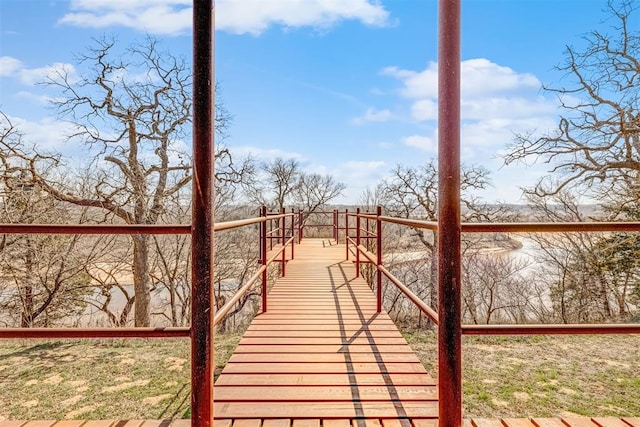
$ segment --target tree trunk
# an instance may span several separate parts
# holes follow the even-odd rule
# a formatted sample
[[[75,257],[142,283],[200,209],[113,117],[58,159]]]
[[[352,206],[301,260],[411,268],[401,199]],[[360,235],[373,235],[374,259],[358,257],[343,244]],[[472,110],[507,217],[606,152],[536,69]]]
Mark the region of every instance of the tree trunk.
[[[25,328],[32,327],[33,325],[34,302],[33,289],[31,282],[34,272],[34,264],[33,266],[34,253],[30,239],[27,239],[27,250],[25,258],[25,285],[23,306],[21,318],[21,327]]]
[[[136,235],[132,237],[133,239],[133,276],[135,299],[135,327],[146,327],[150,326],[150,304],[151,300],[150,293],[149,258],[148,235]]]

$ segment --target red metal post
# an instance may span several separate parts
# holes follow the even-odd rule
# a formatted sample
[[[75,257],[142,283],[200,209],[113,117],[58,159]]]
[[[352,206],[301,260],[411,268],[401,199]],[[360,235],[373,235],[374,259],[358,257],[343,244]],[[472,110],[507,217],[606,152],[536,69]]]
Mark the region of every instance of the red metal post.
[[[285,247],[286,239],[286,216],[281,218],[281,222],[279,228],[279,233],[281,236],[281,243],[283,247],[281,261],[281,267],[282,265],[281,272],[283,278],[285,276],[286,260],[286,251]],[[283,207],[281,210],[281,214],[285,214],[287,209]]]
[[[334,240],[338,243],[339,230],[338,219],[338,211],[334,209],[333,214],[333,234]]]
[[[377,214],[376,225],[376,241],[377,263],[378,267],[382,265],[382,222],[380,218],[382,211],[382,207],[377,205],[376,216]],[[382,310],[382,271],[378,268],[376,277],[377,283],[377,311],[379,314]]]
[[[191,357],[191,425],[199,427],[213,427],[213,405],[214,329],[213,325],[214,309],[212,288],[213,276],[214,244],[214,171],[214,90],[215,86],[214,69],[214,12],[212,0],[194,0],[193,9],[193,169],[191,251],[192,272]]]
[[[367,251],[370,251],[370,240],[372,240],[368,238],[370,235],[370,224],[369,219],[367,216],[365,225],[366,224],[365,228],[367,231],[365,242],[365,244]]]
[[[346,260],[349,260],[349,212],[347,208],[345,211],[345,236],[346,256]]]
[[[298,243],[301,243],[301,241],[303,237],[303,213],[300,209],[299,211],[298,224]]]
[[[269,222],[268,220],[269,226],[269,235],[268,233],[269,238],[269,242],[270,250],[274,249],[273,248],[273,222],[271,219]]]
[[[291,247],[291,259],[294,259],[294,254],[295,238],[292,238],[295,236],[294,231],[295,210],[296,209],[292,208],[291,213],[291,219],[290,232],[292,240]]]
[[[439,0],[438,108],[439,158],[438,259],[438,312],[440,321],[438,326],[439,392],[439,427],[462,427],[461,328],[461,305],[460,234],[461,230],[460,211],[460,30],[461,0]]]
[[[360,277],[360,251],[359,251],[361,231],[360,232],[361,225],[360,212],[360,208],[357,208],[356,213],[356,252],[355,250],[356,258],[356,277]]]
[[[260,260],[262,265],[266,267],[267,259],[267,206],[262,206],[260,210],[260,215],[266,220],[260,224],[261,235],[260,246],[261,259]],[[267,312],[267,269],[265,268],[262,273],[261,281],[262,303],[262,311],[263,313]]]

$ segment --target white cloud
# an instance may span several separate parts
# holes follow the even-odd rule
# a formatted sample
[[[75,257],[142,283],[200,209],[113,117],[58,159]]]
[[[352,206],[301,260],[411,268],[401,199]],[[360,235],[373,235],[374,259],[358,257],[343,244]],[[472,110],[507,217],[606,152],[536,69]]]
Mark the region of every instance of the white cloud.
[[[39,151],[44,152],[71,154],[76,153],[79,148],[79,144],[70,143],[67,139],[76,129],[72,123],[48,117],[37,121],[32,121],[19,117],[8,117],[16,128],[20,130],[23,142],[28,145],[37,147]]]
[[[481,162],[494,157],[512,140],[515,133],[546,130],[554,125],[557,108],[556,102],[539,95],[540,82],[534,75],[527,73],[519,73],[509,67],[499,65],[483,58],[466,60],[461,63],[461,145],[463,161]],[[401,85],[397,93],[410,102],[411,118],[421,124],[435,125],[438,115],[438,64],[431,61],[423,71],[404,70],[394,66],[383,69],[382,74],[396,78]],[[404,145],[432,153],[437,151],[437,129],[430,135],[414,135],[406,137],[402,141]]]
[[[73,82],[77,80],[76,69],[72,64],[66,63],[54,63],[45,67],[33,68],[28,68],[18,59],[6,56],[0,57],[0,77],[12,77],[17,78],[22,83],[26,85],[33,85],[64,74],[67,76],[68,81]]]
[[[66,75],[69,82],[72,83],[77,80],[75,67],[71,64],[65,63],[55,63],[44,67],[27,69],[26,67],[18,71],[18,76],[22,84],[31,85],[52,79],[56,79],[60,76]]]
[[[430,153],[437,153],[438,147],[437,132],[434,132],[434,136],[426,136],[414,135],[404,138],[403,143],[408,146],[414,147]]]
[[[230,33],[259,35],[273,25],[291,28],[306,27],[327,28],[345,20],[355,20],[371,26],[385,26],[389,20],[389,12],[376,0],[283,0],[275,1],[253,0],[216,0],[216,28]],[[178,34],[191,30],[191,0],[72,0],[71,11],[60,18],[59,23],[83,27],[102,28],[113,26],[121,26],[144,30],[154,34]]]
[[[17,71],[21,69],[22,65],[21,61],[15,58],[7,56],[0,56],[0,77],[9,77],[15,75]]]
[[[378,110],[374,108],[367,108],[366,112],[361,116],[353,119],[351,123],[358,125],[362,125],[367,123],[376,122],[384,122],[389,120],[392,115],[390,110],[386,109]]]
[[[373,188],[383,179],[389,168],[385,161],[376,161],[348,161],[337,166],[331,173],[338,181],[346,183],[347,187],[342,198],[336,203],[352,203],[358,200],[366,188]]]
[[[528,73],[518,73],[509,67],[501,66],[483,58],[461,61],[461,92],[463,98],[483,96],[489,94],[495,94],[525,89],[538,89],[542,83],[533,75]],[[403,97],[415,99],[428,98],[437,98],[438,92],[438,63],[430,62],[425,70],[420,72],[409,70],[404,70],[397,67],[388,67],[382,70],[382,74],[394,77],[402,81],[404,85],[399,92]]]
[[[419,121],[437,120],[438,112],[438,108],[436,99],[421,99],[414,102],[411,107],[411,113],[413,118]]]
[[[278,149],[271,149],[252,146],[235,146],[229,148],[233,155],[242,157],[251,156],[251,157],[261,161],[270,161],[278,158],[289,159],[293,159],[301,161],[305,161],[304,156],[299,153],[286,151]]]

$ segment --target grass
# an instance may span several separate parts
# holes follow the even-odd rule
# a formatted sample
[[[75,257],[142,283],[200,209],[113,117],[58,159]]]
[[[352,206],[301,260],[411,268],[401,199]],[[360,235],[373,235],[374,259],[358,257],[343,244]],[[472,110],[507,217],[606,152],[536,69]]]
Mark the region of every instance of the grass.
[[[69,340],[50,342],[35,340],[0,340],[0,419],[164,419],[188,417],[190,400],[190,353],[189,341],[185,339],[119,340],[89,340],[81,341]],[[216,364],[219,370],[225,363],[239,340],[239,335],[216,336]]]
[[[35,340],[0,340],[0,419],[161,419],[189,417],[189,341],[184,339],[121,340],[69,340],[50,342]],[[464,371],[463,376],[465,417],[554,416],[584,415],[589,416],[640,416],[640,336],[597,336],[466,337],[463,344]],[[429,372],[437,378],[436,337],[430,333],[404,335]],[[216,335],[216,372],[221,369],[239,341],[239,335]]]
[[[466,337],[463,341],[463,400],[465,417],[520,417],[527,416],[550,417],[579,415],[588,416],[640,416],[640,337],[620,335],[598,336],[569,336],[491,337]],[[429,372],[437,377],[436,335],[420,333],[405,336]]]

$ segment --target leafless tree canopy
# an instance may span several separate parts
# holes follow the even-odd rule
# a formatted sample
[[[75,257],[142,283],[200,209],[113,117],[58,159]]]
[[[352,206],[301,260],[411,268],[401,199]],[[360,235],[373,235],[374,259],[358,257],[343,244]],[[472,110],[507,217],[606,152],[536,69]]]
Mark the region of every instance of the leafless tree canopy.
[[[263,162],[255,168],[255,174],[252,180],[245,183],[244,189],[249,202],[258,206],[265,205],[270,209],[279,211],[288,206],[299,208],[308,213],[315,212],[342,194],[347,185],[337,181],[332,176],[305,172],[297,159],[289,159],[277,158],[270,161]]]
[[[565,62],[556,68],[564,74],[563,84],[544,86],[546,92],[556,94],[563,111],[556,130],[541,136],[530,134],[517,135],[505,159],[505,164],[534,159],[550,164],[553,179],[544,177],[534,189],[527,190],[542,195],[555,194],[565,188],[581,186],[605,192],[621,180],[632,179],[637,182],[640,172],[640,36],[638,14],[638,6],[634,0],[610,0],[608,5],[610,32],[593,31],[585,37],[586,48],[579,50],[567,45]]]

